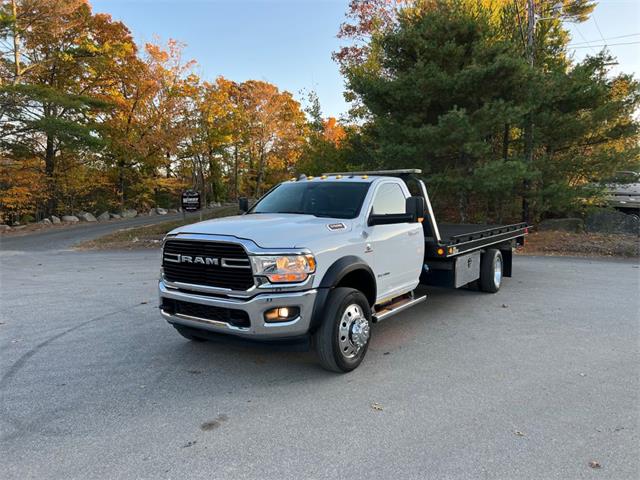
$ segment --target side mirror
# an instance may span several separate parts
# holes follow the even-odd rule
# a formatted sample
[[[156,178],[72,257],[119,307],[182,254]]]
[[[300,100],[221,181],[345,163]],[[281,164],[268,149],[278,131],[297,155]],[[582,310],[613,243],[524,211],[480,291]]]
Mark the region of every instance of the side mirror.
[[[368,223],[369,226],[405,223],[414,223],[419,221],[419,219],[423,218],[426,207],[426,203],[423,197],[410,197],[406,199],[405,208],[405,213],[393,214],[372,214],[369,216]]]
[[[426,203],[424,198],[419,196],[411,196],[406,199],[406,213],[412,216],[413,222],[421,221],[418,219],[424,218],[424,214],[426,210]]]
[[[241,197],[238,199],[239,207],[240,211],[244,213],[248,212],[249,208],[249,204],[248,199],[247,197]]]

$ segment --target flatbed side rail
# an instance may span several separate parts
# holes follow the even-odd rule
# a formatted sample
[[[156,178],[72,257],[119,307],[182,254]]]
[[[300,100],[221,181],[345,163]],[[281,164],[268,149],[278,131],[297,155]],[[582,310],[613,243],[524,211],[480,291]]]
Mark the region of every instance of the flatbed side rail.
[[[457,237],[466,237],[470,239],[461,242],[464,238],[457,239],[457,242],[445,242],[439,245],[434,244],[426,244],[425,258],[437,259],[450,258],[482,248],[511,241],[527,235],[529,228],[526,223],[516,224],[493,228],[465,235],[460,235]],[[456,241],[456,236],[451,238]],[[483,233],[482,237],[479,233]],[[469,238],[472,236],[476,238]]]
[[[489,237],[503,233],[510,232],[523,229],[527,227],[526,223],[523,222],[519,223],[507,225],[502,225],[485,229],[457,235],[450,237],[450,241],[446,242],[449,245],[453,245],[463,243],[472,240]]]

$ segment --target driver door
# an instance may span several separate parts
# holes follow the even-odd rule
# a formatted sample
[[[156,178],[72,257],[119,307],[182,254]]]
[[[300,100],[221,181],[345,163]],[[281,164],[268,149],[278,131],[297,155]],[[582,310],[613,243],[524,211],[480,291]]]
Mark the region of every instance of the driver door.
[[[424,252],[424,242],[421,223],[398,223],[396,224],[367,226],[366,258],[372,266],[376,277],[378,299],[391,297],[404,293],[415,288],[421,271]],[[369,214],[404,214],[406,210],[406,199],[408,195],[399,183],[391,181],[379,184],[375,191]]]

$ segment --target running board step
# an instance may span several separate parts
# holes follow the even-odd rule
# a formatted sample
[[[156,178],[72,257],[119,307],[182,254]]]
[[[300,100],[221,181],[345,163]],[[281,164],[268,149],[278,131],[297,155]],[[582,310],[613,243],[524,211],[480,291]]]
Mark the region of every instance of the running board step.
[[[387,306],[382,310],[374,313],[372,316],[372,322],[377,323],[381,321],[399,313],[413,306],[426,300],[426,295],[415,298],[404,298],[394,303]]]

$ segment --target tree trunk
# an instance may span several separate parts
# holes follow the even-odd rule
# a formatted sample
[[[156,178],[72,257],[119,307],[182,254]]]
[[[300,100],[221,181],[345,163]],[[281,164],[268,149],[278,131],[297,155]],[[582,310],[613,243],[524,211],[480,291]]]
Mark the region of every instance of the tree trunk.
[[[458,200],[458,206],[460,218],[460,223],[465,223],[467,218],[466,213],[467,206],[468,200],[466,192],[462,190],[460,190]]]
[[[236,201],[239,197],[239,164],[238,155],[239,153],[237,144],[235,144],[234,147],[234,194]]]
[[[502,156],[505,161],[508,159],[509,144],[510,138],[510,129],[509,124],[505,123],[504,127],[503,140],[503,147]]]
[[[45,173],[46,177],[48,194],[47,197],[47,203],[45,212],[46,216],[54,215],[57,204],[56,193],[56,185],[54,176],[55,172],[55,153],[54,139],[49,135],[47,134],[45,156]]]
[[[258,171],[256,177],[256,198],[259,198],[261,194],[261,190],[263,177],[265,155],[264,148],[261,147],[259,160],[258,167]]]
[[[16,0],[11,0],[12,10],[12,14],[14,18],[13,31],[13,49],[15,69],[14,76],[13,84],[15,85],[19,83],[22,73],[20,65],[20,47],[19,30],[17,20],[17,7]]]
[[[125,166],[123,161],[120,161],[118,164],[119,173],[118,171],[119,179],[119,192],[120,212],[122,213],[125,208],[125,178],[124,174],[125,170]]]

